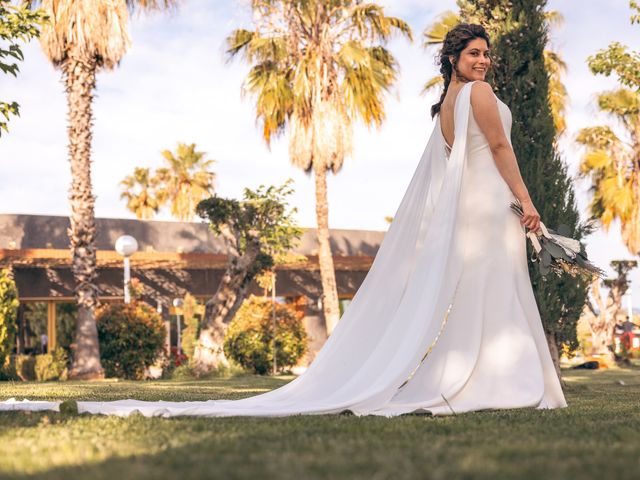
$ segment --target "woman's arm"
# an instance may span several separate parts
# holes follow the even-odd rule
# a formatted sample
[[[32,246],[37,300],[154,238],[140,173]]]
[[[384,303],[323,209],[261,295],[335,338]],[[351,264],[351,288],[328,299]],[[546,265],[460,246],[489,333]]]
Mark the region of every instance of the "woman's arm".
[[[501,175],[515,196],[522,203],[524,214],[520,222],[529,229],[535,231],[539,230],[540,218],[522,178],[515,154],[508,140],[504,131],[495,96],[489,84],[481,81],[476,81],[471,87],[471,104],[475,118],[481,130],[487,139],[496,165]]]

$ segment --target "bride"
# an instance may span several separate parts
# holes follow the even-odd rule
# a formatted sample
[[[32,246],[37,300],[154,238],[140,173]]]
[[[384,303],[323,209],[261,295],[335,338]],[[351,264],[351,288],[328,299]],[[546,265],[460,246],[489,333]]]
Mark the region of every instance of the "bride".
[[[528,275],[525,229],[538,231],[540,219],[523,182],[510,141],[511,117],[509,107],[498,99],[484,79],[491,64],[489,38],[482,26],[462,23],[448,32],[439,58],[445,87],[439,102],[430,109],[436,123],[422,157],[369,272],[338,325],[306,372],[290,383],[271,392],[243,399],[196,402],[149,402],[130,400],[107,402],[78,402],[78,411],[126,416],[135,411],[150,416],[283,416],[301,414],[335,414],[350,410],[353,414],[392,416],[417,412],[444,415],[470,411],[529,407],[556,408],[567,405],[552,361]],[[58,408],[58,403],[16,402],[12,408]],[[522,203],[525,214],[521,220],[510,211],[509,204],[516,199]]]

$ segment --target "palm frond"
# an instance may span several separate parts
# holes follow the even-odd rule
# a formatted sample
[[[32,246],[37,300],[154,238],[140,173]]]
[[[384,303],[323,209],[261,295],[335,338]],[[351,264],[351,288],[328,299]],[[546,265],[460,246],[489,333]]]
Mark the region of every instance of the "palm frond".
[[[49,21],[42,29],[40,40],[45,54],[56,67],[67,61],[70,55],[83,60],[89,59],[96,62],[96,66],[112,70],[120,61],[130,46],[131,40],[128,31],[129,17],[130,13],[143,12],[172,9],[177,5],[178,0],[128,0],[124,1],[102,0],[38,0],[28,2],[32,8],[40,6],[48,15]]]
[[[366,48],[359,42],[355,40],[349,40],[343,44],[336,54],[336,60],[339,65],[344,68],[350,68],[368,63],[369,58],[369,54]]]
[[[544,11],[544,17],[548,25],[553,26],[560,26],[564,23],[565,19],[563,14],[555,9],[550,11]]]
[[[227,47],[226,53],[231,57],[233,57],[242,51],[247,49],[248,46],[253,39],[256,34],[256,32],[244,29],[237,29],[232,32],[226,39],[226,43]]]
[[[361,62],[350,65],[343,65],[344,75],[342,86],[345,102],[352,114],[360,116],[366,125],[372,125],[379,126],[384,121],[385,115],[383,100],[383,94],[388,91],[397,78],[397,64],[395,58],[383,47],[372,47],[361,50],[367,54]]]
[[[426,82],[422,89],[421,94],[425,94],[434,89],[439,87],[443,87],[444,83],[444,78],[440,75],[433,77]]]
[[[174,8],[179,4],[180,0],[126,0],[127,7],[133,12],[140,11],[149,11],[170,10]]]
[[[108,0],[79,0],[75,1],[57,0],[41,0],[42,7],[49,16],[49,23],[42,28],[40,40],[45,53],[54,65],[61,65],[71,56],[80,59],[89,59],[96,62],[97,66],[111,69],[115,67],[124,55],[131,43],[128,31],[129,14],[125,3]]]
[[[373,41],[378,40],[385,42],[389,40],[394,33],[398,33],[405,36],[410,40],[413,39],[411,27],[406,22],[396,17],[386,16],[383,7],[374,3],[360,3],[352,6],[347,17],[357,31],[359,38],[369,39]]]
[[[460,15],[452,11],[445,11],[428,27],[424,31],[422,35],[423,37],[423,47],[426,48],[443,43],[446,35],[451,28],[460,23],[461,19]]]
[[[609,166],[613,163],[613,160],[608,152],[604,150],[600,149],[595,149],[590,151],[585,154],[582,161],[580,165],[580,169],[582,173],[590,173],[595,170],[601,170]]]
[[[598,97],[598,104],[600,109],[616,116],[621,119],[627,116],[638,116],[640,113],[640,93],[631,90],[626,88],[621,88],[612,91],[601,93]]]
[[[293,103],[293,97],[292,86],[287,77],[286,72],[281,71],[275,63],[265,62],[256,65],[251,69],[245,81],[244,90],[256,96],[256,110],[258,119],[262,122],[265,141],[269,144],[273,136],[283,132],[287,118],[291,114]]]
[[[589,127],[581,129],[576,137],[576,141],[590,148],[609,149],[620,143],[620,140],[609,126],[597,126],[593,127]]]

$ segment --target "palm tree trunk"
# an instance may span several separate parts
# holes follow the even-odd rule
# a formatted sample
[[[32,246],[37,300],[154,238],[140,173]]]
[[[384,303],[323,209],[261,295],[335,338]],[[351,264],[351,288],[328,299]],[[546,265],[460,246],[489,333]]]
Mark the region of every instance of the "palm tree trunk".
[[[339,307],[335,273],[330,243],[330,234],[328,220],[327,178],[327,169],[322,167],[315,168],[316,194],[317,234],[319,245],[319,261],[322,289],[322,303],[327,333],[330,335],[339,320]]]
[[[96,83],[96,65],[95,60],[80,61],[71,54],[63,68],[68,104],[69,125],[68,129],[69,141],[69,156],[72,182],[69,194],[71,210],[69,235],[72,255],[72,269],[75,281],[75,296],[78,307],[72,368],[69,376],[78,379],[104,378],[104,372],[101,366],[97,330],[95,319],[95,309],[97,305],[96,268],[96,254],[95,241],[96,231],[94,209],[95,198],[92,191],[91,174],[92,112],[93,91]]]

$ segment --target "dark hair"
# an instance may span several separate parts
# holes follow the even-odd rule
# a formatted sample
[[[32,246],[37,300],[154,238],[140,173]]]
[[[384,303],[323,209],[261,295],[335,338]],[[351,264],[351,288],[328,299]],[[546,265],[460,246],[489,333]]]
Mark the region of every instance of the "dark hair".
[[[461,76],[458,71],[456,64],[459,59],[461,53],[467,46],[469,42],[477,38],[484,39],[489,47],[490,43],[489,37],[484,27],[478,24],[467,24],[463,23],[457,25],[450,30],[446,35],[437,61],[440,66],[440,72],[444,79],[444,89],[439,101],[431,107],[431,114],[432,118],[439,112],[447,91],[452,75],[454,68],[457,76]],[[449,56],[455,56],[454,64],[450,63]]]

